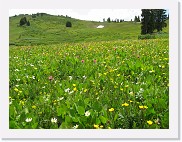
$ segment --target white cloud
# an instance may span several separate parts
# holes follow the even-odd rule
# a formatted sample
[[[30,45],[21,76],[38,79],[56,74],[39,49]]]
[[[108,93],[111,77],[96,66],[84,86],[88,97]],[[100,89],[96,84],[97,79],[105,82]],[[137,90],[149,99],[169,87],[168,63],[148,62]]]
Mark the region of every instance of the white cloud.
[[[126,21],[131,21],[129,20],[134,19],[135,16],[140,16],[141,14],[141,9],[11,9],[9,12],[9,16],[14,16],[16,13],[16,15],[21,14],[29,14],[38,13],[42,12],[54,15],[67,15],[72,17],[73,18],[82,19],[80,20],[85,20],[102,21],[104,17],[106,19],[109,17],[114,20],[117,18],[118,19],[123,19]]]

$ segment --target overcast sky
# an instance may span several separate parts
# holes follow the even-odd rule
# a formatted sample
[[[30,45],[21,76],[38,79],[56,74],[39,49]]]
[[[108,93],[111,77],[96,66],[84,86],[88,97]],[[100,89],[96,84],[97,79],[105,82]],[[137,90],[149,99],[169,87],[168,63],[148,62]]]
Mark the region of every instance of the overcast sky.
[[[53,10],[47,9],[11,9],[9,12],[9,16],[14,16],[16,13],[16,15],[21,14],[33,14],[42,12],[54,15],[67,15],[73,17],[71,18],[75,18],[83,20],[99,21],[103,21],[103,18],[107,19],[109,17],[112,19],[110,20],[115,20],[116,18],[120,19],[124,19],[126,21],[131,21],[129,20],[134,19],[135,16],[140,16],[141,14],[141,9],[51,9]]]

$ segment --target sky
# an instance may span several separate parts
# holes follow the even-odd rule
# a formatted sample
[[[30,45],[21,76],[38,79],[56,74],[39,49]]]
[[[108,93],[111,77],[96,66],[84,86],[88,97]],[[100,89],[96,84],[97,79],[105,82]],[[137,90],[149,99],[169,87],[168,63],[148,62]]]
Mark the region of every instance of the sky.
[[[98,21],[103,21],[104,17],[107,21],[108,16],[109,18],[110,16],[111,20],[119,19],[123,19],[126,21],[134,20],[134,17],[137,16],[141,16],[141,9],[11,9],[9,12],[9,16],[12,16],[22,14],[34,14],[39,12],[40,13],[45,13],[55,15],[62,15],[66,16],[67,15],[77,19],[83,20]]]

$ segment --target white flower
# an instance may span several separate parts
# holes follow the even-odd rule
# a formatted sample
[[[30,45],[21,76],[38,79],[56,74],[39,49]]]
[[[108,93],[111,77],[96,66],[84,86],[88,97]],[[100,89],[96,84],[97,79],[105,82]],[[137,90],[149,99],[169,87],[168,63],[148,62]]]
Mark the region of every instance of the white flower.
[[[66,91],[64,92],[69,92],[70,90],[70,88],[68,88],[64,90]]]
[[[29,122],[33,121],[32,120],[32,118],[28,118],[24,121]]]
[[[9,101],[9,105],[13,104],[12,103],[12,101]]]
[[[71,76],[69,76],[69,78],[71,81],[73,77]]]
[[[35,79],[35,76],[32,76],[32,79]]]
[[[15,71],[19,72],[19,69],[15,69]]]
[[[131,92],[128,94],[132,95],[135,93]]]
[[[65,98],[63,97],[62,97],[57,100],[63,100]]]
[[[53,123],[57,123],[57,119],[55,118],[51,118],[51,122]]]
[[[33,67],[35,65],[31,64],[29,65]]]
[[[83,78],[86,79],[87,78],[84,74]]]
[[[16,79],[16,81],[20,81],[20,79]]]
[[[74,92],[74,91],[73,90],[68,93],[71,94]]]
[[[73,129],[77,129],[79,125],[76,124],[73,128]]]
[[[85,114],[85,116],[88,116],[86,117],[90,116],[90,112],[88,111],[86,111]]]
[[[141,87],[139,93],[143,93],[144,91],[143,87],[142,89]]]

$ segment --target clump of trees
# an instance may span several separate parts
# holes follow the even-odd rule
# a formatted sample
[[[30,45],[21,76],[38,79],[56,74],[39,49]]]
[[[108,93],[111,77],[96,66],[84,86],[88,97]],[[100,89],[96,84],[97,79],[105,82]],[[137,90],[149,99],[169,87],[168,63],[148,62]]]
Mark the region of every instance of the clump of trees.
[[[108,19],[107,17],[107,21],[108,23],[113,22],[117,23],[122,22],[124,22],[124,19],[119,19],[115,18],[117,19],[111,21],[110,16]],[[103,22],[105,22],[105,18],[104,17]]]
[[[167,26],[167,24],[165,22],[167,18],[166,11],[165,9],[142,9],[141,20],[141,33],[142,35],[147,34],[151,34],[155,31],[153,30],[157,30],[157,32],[163,31],[162,30],[163,28]]]
[[[66,22],[66,27],[72,27],[72,23],[69,21]]]
[[[138,16],[139,17],[135,16],[134,21],[135,22],[140,22],[140,17]]]
[[[21,26],[25,25],[30,26],[30,22],[25,18],[27,17],[22,17],[20,20],[19,25]]]

